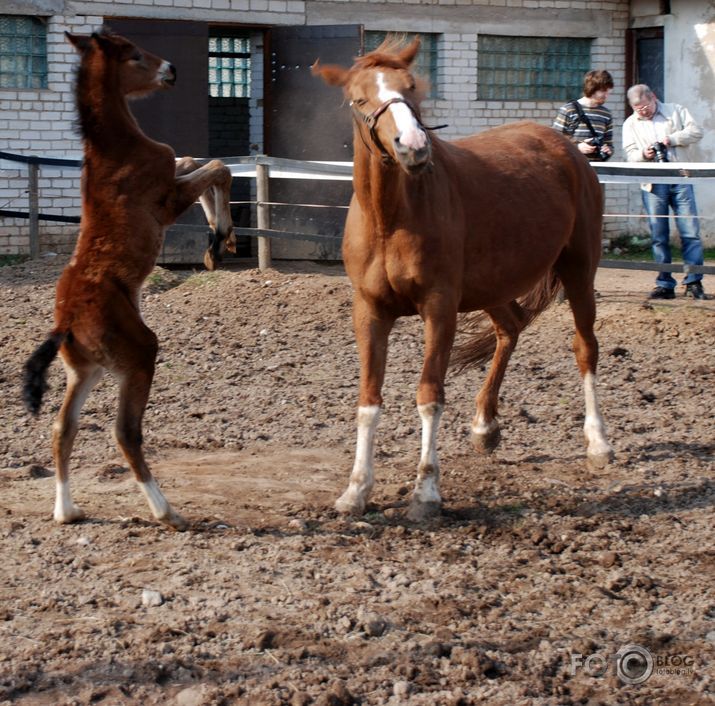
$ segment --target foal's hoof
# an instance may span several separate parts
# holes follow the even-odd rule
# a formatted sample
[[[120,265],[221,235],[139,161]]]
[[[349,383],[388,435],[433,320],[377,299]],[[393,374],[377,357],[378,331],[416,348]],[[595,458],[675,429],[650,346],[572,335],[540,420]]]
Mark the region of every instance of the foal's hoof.
[[[364,514],[366,507],[366,503],[347,491],[336,501],[334,506],[337,512],[343,515],[356,516],[360,516]]]
[[[613,449],[609,447],[609,448],[595,452],[587,452],[587,465],[590,469],[597,470],[603,469],[613,461],[615,455]]]
[[[172,510],[171,509],[167,515],[158,519],[161,523],[177,531],[185,531],[189,526],[189,522],[179,514]]]
[[[471,437],[472,445],[477,453],[484,455],[490,454],[496,449],[499,444],[501,437],[500,426],[496,426],[486,433],[477,433],[472,430]]]
[[[73,504],[69,507],[65,507],[61,511],[55,510],[53,517],[56,522],[60,524],[69,524],[82,521],[85,519],[85,513],[77,506]]]
[[[203,261],[205,266],[207,270],[212,271],[216,270],[216,261],[210,248],[205,251]]]
[[[237,241],[236,236],[232,228],[230,232],[225,240],[225,244],[226,250],[230,252],[235,254],[237,250]]]
[[[437,517],[441,514],[441,503],[434,501],[423,502],[413,497],[407,512],[407,520],[418,523]]]

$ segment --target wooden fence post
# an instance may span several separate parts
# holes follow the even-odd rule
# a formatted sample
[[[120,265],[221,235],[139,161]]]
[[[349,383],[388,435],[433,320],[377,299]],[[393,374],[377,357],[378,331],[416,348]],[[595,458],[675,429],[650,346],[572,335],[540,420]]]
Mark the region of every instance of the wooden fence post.
[[[256,163],[256,170],[257,200],[257,225],[258,229],[270,229],[270,206],[266,205],[269,200],[269,167],[264,164]],[[258,265],[260,270],[265,270],[271,267],[271,243],[270,238],[258,236]]]
[[[28,163],[28,196],[29,206],[28,210],[29,216],[29,235],[30,257],[34,259],[38,258],[40,249],[39,238],[39,165],[35,163]]]

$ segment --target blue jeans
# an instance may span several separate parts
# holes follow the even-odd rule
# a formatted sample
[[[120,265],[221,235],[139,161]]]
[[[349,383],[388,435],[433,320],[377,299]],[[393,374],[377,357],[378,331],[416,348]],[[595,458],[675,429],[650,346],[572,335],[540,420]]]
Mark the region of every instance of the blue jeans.
[[[648,215],[651,232],[653,257],[656,263],[671,263],[671,253],[669,231],[669,218],[665,217],[658,218],[654,216],[668,216],[670,207],[676,216],[684,216],[675,220],[681,239],[684,264],[703,265],[703,248],[700,236],[700,229],[693,187],[687,184],[653,184],[650,192],[641,190],[644,209]],[[670,272],[659,272],[656,282],[657,286],[673,289],[677,284]],[[702,274],[688,273],[682,282],[688,284],[702,279]]]

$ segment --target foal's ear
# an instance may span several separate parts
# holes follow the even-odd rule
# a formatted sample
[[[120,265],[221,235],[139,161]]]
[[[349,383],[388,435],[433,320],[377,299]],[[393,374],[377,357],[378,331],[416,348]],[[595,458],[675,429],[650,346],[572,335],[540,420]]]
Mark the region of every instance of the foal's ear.
[[[337,86],[344,86],[347,81],[349,70],[343,67],[336,65],[327,65],[323,66],[319,64],[319,60],[316,61],[311,68],[311,73],[316,76],[320,76],[328,85]]]
[[[421,46],[421,40],[419,36],[416,36],[410,44],[397,54],[399,58],[408,68],[412,64]]]
[[[66,31],[64,32],[66,40],[70,43],[76,48],[78,52],[83,53],[89,49],[91,45],[91,37],[84,35],[76,35]]]

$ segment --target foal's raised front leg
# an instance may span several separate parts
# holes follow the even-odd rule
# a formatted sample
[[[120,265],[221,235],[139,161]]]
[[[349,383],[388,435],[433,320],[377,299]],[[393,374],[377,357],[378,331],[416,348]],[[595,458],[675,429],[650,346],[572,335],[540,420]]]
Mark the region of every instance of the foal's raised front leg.
[[[374,439],[382,403],[381,391],[384,379],[389,334],[394,324],[395,317],[382,317],[356,293],[353,308],[353,320],[360,361],[360,383],[359,404],[357,418],[357,437],[355,459],[348,486],[335,504],[336,511],[345,514],[360,515],[364,512],[374,484]]]
[[[456,306],[443,302],[433,304],[421,313],[425,323],[424,362],[417,394],[417,406],[422,423],[421,454],[416,481],[407,517],[413,521],[421,521],[435,515],[439,514],[442,501],[439,489],[439,467],[437,453],[437,436],[439,423],[444,407],[444,381],[455,334],[457,313]]]
[[[476,398],[476,412],[472,423],[471,434],[472,443],[477,452],[485,454],[491,453],[499,444],[501,434],[497,416],[499,391],[512,353],[516,346],[520,332],[523,327],[524,316],[521,308],[515,300],[506,305],[485,310],[492,323],[497,340],[496,347],[487,376]]]
[[[235,252],[236,245],[230,208],[230,193],[232,180],[230,169],[219,160],[213,160],[202,167],[192,157],[184,157],[176,162],[176,181],[177,193],[176,218],[188,208],[198,199],[200,202],[213,233],[210,238],[209,246],[204,255],[204,263],[208,270],[214,270],[225,248]]]

